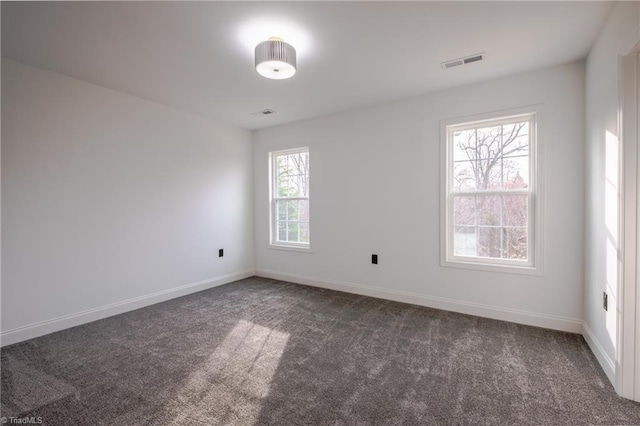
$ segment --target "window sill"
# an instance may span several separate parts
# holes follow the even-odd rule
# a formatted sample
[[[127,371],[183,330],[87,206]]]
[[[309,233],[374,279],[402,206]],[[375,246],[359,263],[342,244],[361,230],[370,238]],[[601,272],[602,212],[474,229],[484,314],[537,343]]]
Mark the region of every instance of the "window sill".
[[[310,248],[311,247],[292,246],[288,245],[270,244],[267,247],[267,248],[276,250],[287,251],[297,252],[311,254],[312,252]]]
[[[453,268],[475,270],[489,272],[508,273],[526,275],[543,276],[542,271],[540,266],[536,266],[505,264],[495,264],[478,262],[471,260],[464,260],[460,259],[452,260],[447,260],[441,261],[441,266]]]

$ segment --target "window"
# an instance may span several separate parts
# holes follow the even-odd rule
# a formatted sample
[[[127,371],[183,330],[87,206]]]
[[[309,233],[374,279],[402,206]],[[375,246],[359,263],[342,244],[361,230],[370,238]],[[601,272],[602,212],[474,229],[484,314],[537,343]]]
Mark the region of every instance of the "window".
[[[271,185],[271,245],[276,246],[295,248],[308,249],[310,244],[309,199],[309,151],[307,147],[270,153]]]
[[[539,227],[536,191],[536,112],[465,122],[443,123],[443,137],[446,147],[444,151],[446,158],[444,213],[443,264],[447,266],[459,266],[493,270],[509,270],[519,272],[534,272],[539,270],[538,253],[540,243],[535,231]]]

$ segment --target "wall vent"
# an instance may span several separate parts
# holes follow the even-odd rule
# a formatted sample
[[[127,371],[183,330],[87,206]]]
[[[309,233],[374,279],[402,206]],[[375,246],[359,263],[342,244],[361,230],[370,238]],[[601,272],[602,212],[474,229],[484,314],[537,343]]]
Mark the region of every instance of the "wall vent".
[[[447,69],[460,66],[465,65],[484,60],[486,56],[486,53],[479,53],[465,57],[442,62],[441,65],[443,69]]]
[[[267,116],[271,115],[276,114],[276,111],[272,109],[266,109],[264,110],[263,110],[251,113],[252,116]]]

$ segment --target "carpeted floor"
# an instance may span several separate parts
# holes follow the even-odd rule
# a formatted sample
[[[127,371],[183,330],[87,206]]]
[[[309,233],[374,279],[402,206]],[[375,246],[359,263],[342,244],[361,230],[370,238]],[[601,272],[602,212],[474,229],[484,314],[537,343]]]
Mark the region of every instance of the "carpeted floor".
[[[4,348],[1,353],[2,417],[40,417],[45,425],[130,424],[344,425],[525,424],[640,424],[640,405],[618,397],[581,336],[259,278],[251,278]]]

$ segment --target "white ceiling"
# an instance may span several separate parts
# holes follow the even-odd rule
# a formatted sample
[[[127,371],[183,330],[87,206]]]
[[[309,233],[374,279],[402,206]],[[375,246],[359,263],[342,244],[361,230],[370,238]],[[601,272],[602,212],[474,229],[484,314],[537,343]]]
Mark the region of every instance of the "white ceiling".
[[[2,2],[2,56],[180,109],[250,129],[262,128],[350,109],[418,95],[440,89],[556,65],[585,58],[612,6],[610,2],[571,2],[112,2]],[[298,49],[298,72],[291,80],[275,81],[260,77],[253,67],[253,47],[268,36],[280,36]],[[444,71],[440,62],[486,51],[486,61]],[[276,115],[255,117],[249,114],[267,108],[277,110]]]

